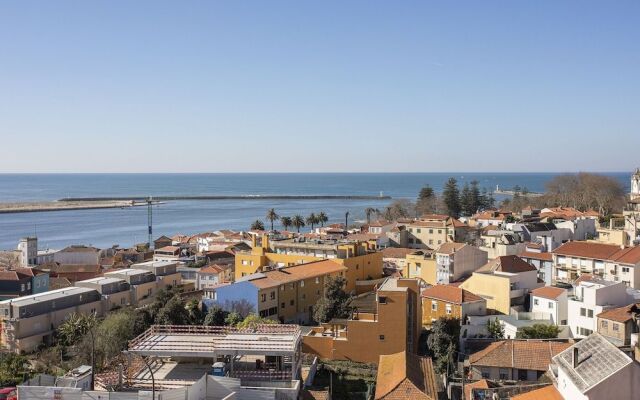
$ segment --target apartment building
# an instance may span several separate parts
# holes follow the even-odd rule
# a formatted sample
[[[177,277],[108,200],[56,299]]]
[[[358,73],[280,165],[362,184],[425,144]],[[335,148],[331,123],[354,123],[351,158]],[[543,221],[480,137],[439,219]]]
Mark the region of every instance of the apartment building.
[[[182,277],[181,273],[177,271],[177,267],[178,263],[174,261],[165,261],[151,261],[134,264],[130,267],[133,269],[139,269],[148,271],[155,275],[156,281],[158,285],[158,289],[169,287],[175,287],[182,284]]]
[[[511,231],[507,230],[484,228],[480,236],[480,244],[479,248],[487,253],[488,259],[492,259],[501,256],[512,255],[516,255],[525,249],[525,245],[519,235]]]
[[[14,270],[0,270],[0,300],[14,298],[27,295],[32,293],[32,277]]]
[[[371,363],[378,363],[380,356],[402,352],[416,353],[420,334],[422,327],[421,321],[422,317],[419,280],[413,279],[402,279],[387,278],[376,291],[359,297],[355,302],[355,307],[351,317],[345,320],[333,320],[311,329],[303,338],[303,351],[317,355],[321,358]]]
[[[436,266],[436,284],[449,284],[460,280],[469,276],[476,270],[487,263],[487,253],[473,246],[462,243],[446,243],[439,246],[435,252]]]
[[[124,280],[125,282],[129,284],[131,293],[131,304],[135,306],[144,305],[150,303],[153,297],[158,290],[165,286],[157,284],[155,275],[150,271],[142,269],[133,269],[129,268],[110,272],[104,274],[104,278],[115,278]]]
[[[537,269],[517,256],[503,256],[490,261],[475,272],[459,286],[487,300],[487,309],[491,312],[509,315],[513,306],[524,305],[525,301],[531,290],[545,285],[537,279]]]
[[[0,330],[0,343],[6,350],[17,353],[34,351],[41,343],[50,343],[56,328],[72,313],[82,313],[87,314],[94,313],[100,316],[103,312],[101,295],[94,289],[83,287],[70,287],[8,300],[0,301],[0,322],[2,326]]]
[[[75,286],[92,289],[96,290],[102,296],[103,304],[103,310],[105,313],[119,308],[125,307],[131,304],[131,293],[130,286],[124,279],[109,277],[100,277],[76,282]]]
[[[518,256],[538,269],[538,278],[546,283],[544,285],[550,286],[553,282],[553,258],[551,253],[543,251],[543,249],[539,246],[528,244],[523,252],[519,253]]]
[[[568,321],[568,291],[564,288],[549,286],[546,286],[534,289],[530,292],[531,299],[530,303],[532,312],[535,318],[540,319],[547,319],[556,325],[567,325]]]
[[[265,318],[277,319],[283,323],[307,323],[313,320],[313,307],[323,295],[326,281],[330,277],[346,276],[347,268],[333,260],[323,260],[261,272],[243,277],[238,281],[229,285],[216,287],[213,301],[205,301],[210,304],[214,303],[228,309],[232,308],[234,303],[246,301],[251,305],[256,313]]]
[[[422,325],[429,326],[437,319],[443,317],[459,318],[463,322],[468,315],[479,316],[486,315],[486,300],[462,288],[450,285],[437,285],[424,289],[421,294],[422,300]]]
[[[574,288],[574,294],[568,298],[568,324],[571,330],[573,337],[583,338],[588,336],[597,330],[597,315],[608,309],[625,306],[633,302],[633,300],[627,292],[626,287],[623,283],[619,282],[606,281],[599,278],[584,276],[578,280]]]
[[[597,314],[597,332],[618,347],[626,346],[630,346],[632,342],[632,335],[638,335],[640,332],[640,326],[638,322],[640,319],[640,303],[634,303],[623,307],[612,308]]]
[[[590,242],[568,242],[559,247],[552,252],[554,281],[558,282],[571,283],[583,274],[595,275],[605,280],[624,283],[625,285],[636,289],[640,288],[640,246],[624,248],[614,245]]]
[[[180,258],[181,254],[181,248],[177,246],[167,246],[154,250],[153,260],[157,262],[162,261],[168,262],[172,262],[176,261]]]
[[[419,278],[431,285],[436,284],[436,259],[433,251],[429,250],[415,250],[405,256],[405,267],[403,270],[403,277],[408,278]]]
[[[100,265],[100,260],[106,253],[99,249],[91,246],[77,245],[72,245],[58,251],[54,254],[54,262],[58,263],[61,265]]]
[[[382,253],[377,251],[367,242],[337,239],[307,239],[303,237],[293,239],[271,240],[270,235],[253,235],[252,250],[248,252],[237,252],[235,258],[235,280],[239,281],[243,277],[258,272],[322,260],[331,260],[346,267],[345,275],[347,282],[346,287],[347,291],[354,291],[356,281],[381,278],[383,269]]]
[[[462,222],[446,215],[432,214],[424,215],[418,219],[400,221],[404,226],[407,233],[407,247],[421,249],[433,249],[445,243],[465,240],[469,231],[469,226]]]

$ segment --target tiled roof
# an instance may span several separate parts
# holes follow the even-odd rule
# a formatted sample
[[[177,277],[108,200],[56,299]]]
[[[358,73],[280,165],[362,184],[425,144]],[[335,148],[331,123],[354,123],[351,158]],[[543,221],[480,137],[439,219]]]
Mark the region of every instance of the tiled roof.
[[[513,368],[529,370],[545,371],[547,370],[553,356],[570,347],[570,343],[564,343],[552,341],[524,340],[503,340],[492,343],[484,349],[472,354],[469,358],[470,365],[505,368]]]
[[[634,313],[640,313],[640,303],[636,304],[631,304],[623,307],[619,307],[606,310],[598,314],[597,317],[600,318],[618,322],[624,323],[632,319]]]
[[[632,359],[598,333],[594,333],[589,336],[554,357],[553,360],[566,374],[580,392],[584,393],[633,362]],[[573,368],[573,360],[574,348],[578,349],[578,354],[577,367]]]
[[[468,245],[464,243],[448,242],[439,246],[439,247],[436,251],[436,253],[443,254],[452,254],[466,246]]]
[[[213,265],[209,265],[201,268],[197,271],[201,274],[217,274],[223,271],[224,269],[214,264]]]
[[[422,291],[422,297],[436,299],[455,304],[459,304],[484,300],[482,298],[466,290],[459,287],[448,285],[435,285]]]
[[[547,287],[542,287],[534,289],[530,292],[533,296],[540,297],[548,299],[555,300],[564,293],[566,293],[566,290],[562,288],[550,286],[545,286]]]
[[[403,352],[393,354],[380,356],[377,374],[375,399],[400,400],[408,399],[425,400],[436,400],[438,397],[435,374],[433,368],[432,363],[430,358],[421,357],[411,353]]]
[[[415,249],[405,248],[400,248],[390,247],[381,250],[384,259],[385,258],[405,258],[407,254],[409,254],[416,250]]]
[[[0,280],[3,281],[18,281],[27,278],[29,278],[29,276],[18,272],[13,270],[4,270],[0,271]]]
[[[544,261],[552,261],[552,254],[547,252],[538,253],[536,252],[524,251],[519,254],[520,257],[525,258],[534,259]]]
[[[573,241],[562,244],[552,252],[555,254],[569,256],[573,256],[585,258],[599,259],[603,260],[608,259],[620,250],[620,247],[616,245],[581,241]]]
[[[246,279],[259,288],[267,288],[279,286],[279,285],[292,282],[347,270],[347,268],[340,264],[330,260],[321,260],[304,264],[278,269],[257,274],[255,279]]]
[[[634,264],[640,263],[640,246],[628,247],[630,248],[621,249],[617,252],[611,256],[611,260],[619,263],[628,264]]]
[[[173,252],[179,251],[180,249],[180,247],[174,246],[166,246],[159,249],[155,249],[155,251]]]
[[[420,219],[425,220],[433,220],[444,221],[450,218],[448,215],[444,214],[423,214],[420,218]]]
[[[477,272],[498,272],[496,271],[511,273],[518,273],[532,271],[537,271],[537,269],[519,257],[514,255],[507,256],[500,256],[495,259],[490,261],[486,264],[478,269]]]
[[[528,392],[511,397],[511,400],[565,400],[555,387],[556,386],[550,385],[542,388],[533,390]]]

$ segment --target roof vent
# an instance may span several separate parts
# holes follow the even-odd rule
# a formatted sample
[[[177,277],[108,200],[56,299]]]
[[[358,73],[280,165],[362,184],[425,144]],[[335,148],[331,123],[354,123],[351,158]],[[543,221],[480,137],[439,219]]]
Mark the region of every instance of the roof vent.
[[[579,360],[578,362],[579,356],[579,350],[578,348],[574,346],[572,354],[572,365],[575,370],[579,364]]]

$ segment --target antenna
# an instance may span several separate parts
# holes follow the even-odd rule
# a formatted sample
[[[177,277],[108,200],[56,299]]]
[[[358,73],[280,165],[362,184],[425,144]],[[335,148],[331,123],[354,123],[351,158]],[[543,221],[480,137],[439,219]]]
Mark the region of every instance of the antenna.
[[[148,222],[148,244],[150,250],[152,247],[152,206],[153,202],[151,196],[150,195],[147,199]]]

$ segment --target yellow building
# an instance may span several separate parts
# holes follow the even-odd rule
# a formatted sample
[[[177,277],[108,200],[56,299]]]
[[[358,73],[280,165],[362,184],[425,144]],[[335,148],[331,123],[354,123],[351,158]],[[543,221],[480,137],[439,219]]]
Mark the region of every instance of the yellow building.
[[[469,315],[479,316],[486,315],[486,300],[462,288],[451,285],[436,285],[422,291],[422,322],[424,326],[429,326],[436,320],[443,317],[457,318],[463,320]]]
[[[347,281],[346,290],[351,291],[355,290],[355,281],[360,280],[376,279],[382,277],[382,253],[378,252],[367,242],[338,240],[311,240],[302,238],[279,240],[270,240],[269,235],[253,236],[252,250],[247,252],[237,252],[235,258],[235,277],[236,281],[251,274],[277,268],[297,265],[325,259],[329,259],[346,267],[345,277]]]
[[[345,320],[333,320],[314,328],[303,337],[303,352],[315,354],[324,359],[349,360],[357,362],[378,363],[380,355],[393,354],[404,351],[416,353],[421,329],[421,314],[420,287],[418,279],[399,279],[387,278],[378,290],[358,297],[352,303],[353,309],[352,316]]]
[[[436,260],[432,251],[426,250],[418,250],[405,255],[405,267],[403,271],[403,276],[407,278],[419,278],[431,285],[436,285]]]

